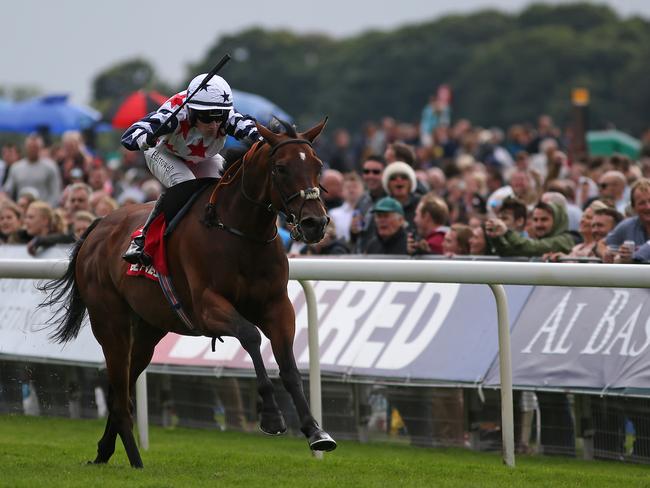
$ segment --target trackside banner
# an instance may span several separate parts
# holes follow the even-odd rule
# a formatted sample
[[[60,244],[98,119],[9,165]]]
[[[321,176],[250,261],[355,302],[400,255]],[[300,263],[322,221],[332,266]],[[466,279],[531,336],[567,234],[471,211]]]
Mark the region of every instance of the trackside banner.
[[[497,320],[495,300],[487,285],[338,282],[313,282],[318,303],[321,370],[326,373],[386,377],[400,379],[471,382],[481,382],[498,352]],[[103,362],[102,353],[86,323],[77,339],[63,346],[49,342],[44,327],[50,312],[35,310],[43,297],[35,288],[36,281],[0,279],[0,355],[47,358],[70,361]],[[170,334],[157,346],[153,361],[158,364],[253,369],[251,359],[235,339],[224,337],[224,343],[217,342],[216,352],[211,352],[210,339],[203,337],[187,337]],[[294,351],[300,369],[307,370],[309,362],[306,306],[301,286],[296,282],[290,282],[288,291],[297,315]],[[516,319],[533,287],[507,287],[511,321]],[[0,258],[29,258],[23,247],[0,246]],[[264,339],[262,353],[268,369],[277,369],[269,342]],[[50,249],[43,258],[67,257],[67,249]]]
[[[320,362],[322,371],[350,376],[374,376],[412,380],[428,380],[481,382],[498,351],[496,303],[488,286],[478,285],[356,282],[314,282],[319,318]],[[184,337],[169,334],[157,347],[154,357],[155,363],[221,367],[252,368],[252,361],[236,340],[227,338],[212,351],[206,338]],[[289,291],[297,315],[294,351],[299,367],[307,370],[309,360],[307,322],[307,312],[301,286],[296,282],[290,282]],[[517,317],[533,287],[507,287],[511,318]],[[269,341],[263,340],[261,352],[268,368],[277,369]]]
[[[650,384],[650,289],[621,289],[537,287],[516,321],[512,332],[513,384],[523,386],[577,387],[605,389],[624,388],[648,388]],[[498,363],[487,374],[486,384],[499,384]]]
[[[53,360],[102,364],[104,360],[101,349],[94,337],[86,319],[77,339],[64,345],[54,344],[47,339],[52,330],[45,326],[54,310],[36,309],[45,296],[36,287],[40,280],[20,279],[0,279],[0,358],[4,355],[16,357],[52,359]],[[33,259],[26,251],[26,246],[17,246],[1,245],[0,250],[0,259]],[[43,259],[59,259],[68,257],[68,248],[53,247],[40,255]]]

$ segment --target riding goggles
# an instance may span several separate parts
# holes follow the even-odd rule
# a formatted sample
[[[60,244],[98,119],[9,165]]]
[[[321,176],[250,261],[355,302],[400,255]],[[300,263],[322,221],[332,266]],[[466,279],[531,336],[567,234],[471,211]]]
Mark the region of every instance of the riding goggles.
[[[210,124],[208,123],[215,122],[222,123],[226,121],[229,112],[222,110],[194,110],[194,112],[196,119],[203,123]]]

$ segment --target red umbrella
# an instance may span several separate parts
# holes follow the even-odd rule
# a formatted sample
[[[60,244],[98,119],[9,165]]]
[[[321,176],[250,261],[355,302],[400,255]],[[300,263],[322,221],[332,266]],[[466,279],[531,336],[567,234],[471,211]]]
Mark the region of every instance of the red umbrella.
[[[114,115],[111,120],[112,127],[121,129],[126,129],[149,113],[157,109],[169,98],[155,91],[149,91],[139,90],[127,96],[114,111]]]

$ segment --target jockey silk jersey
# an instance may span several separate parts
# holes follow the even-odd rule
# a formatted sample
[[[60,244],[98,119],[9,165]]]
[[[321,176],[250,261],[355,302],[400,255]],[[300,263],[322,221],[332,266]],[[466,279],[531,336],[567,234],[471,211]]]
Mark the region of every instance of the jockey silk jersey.
[[[126,130],[122,137],[121,142],[123,146],[130,150],[146,150],[153,146],[158,150],[164,150],[178,157],[186,163],[193,164],[215,156],[224,146],[227,134],[239,140],[246,139],[256,142],[260,137],[252,117],[243,115],[231,109],[225,122],[216,137],[204,137],[197,128],[190,125],[189,116],[189,110],[186,105],[169,124],[166,132],[151,146],[144,142],[144,135],[153,134],[173,112],[175,108],[181,105],[187,96],[187,89],[168,99],[157,111],[149,114]]]

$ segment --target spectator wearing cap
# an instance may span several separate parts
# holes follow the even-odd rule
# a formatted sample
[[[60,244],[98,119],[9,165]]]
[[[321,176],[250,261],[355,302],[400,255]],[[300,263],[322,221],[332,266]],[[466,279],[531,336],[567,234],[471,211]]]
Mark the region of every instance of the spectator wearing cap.
[[[375,234],[369,241],[367,247],[362,251],[366,254],[377,254],[392,255],[407,254],[407,236],[405,226],[404,211],[400,203],[396,199],[389,197],[385,197],[377,202],[371,211],[374,216],[375,226]]]
[[[619,223],[611,233],[607,236],[606,241],[608,246],[619,246],[619,252],[617,258],[617,262],[626,263],[633,263],[634,253],[650,240],[650,179],[646,178],[640,178],[631,186],[631,205],[636,215],[626,219]],[[629,250],[624,246],[620,246],[626,241],[634,241],[635,245],[635,250]]]
[[[388,195],[399,202],[403,210],[404,217],[409,226],[413,229],[415,211],[420,198],[414,194],[417,183],[416,173],[411,166],[404,162],[398,161],[390,164],[385,168],[382,177],[382,182],[384,189]]]
[[[17,199],[23,189],[27,187],[34,188],[38,193],[38,198],[52,205],[58,205],[61,191],[61,179],[58,167],[52,160],[42,157],[43,139],[38,135],[29,135],[25,141],[25,158],[18,161],[10,167],[4,190],[12,199]]]
[[[445,236],[449,229],[446,225],[449,218],[449,211],[447,206],[443,199],[432,193],[427,193],[420,201],[416,209],[414,221],[417,232],[417,236],[412,233],[408,233],[407,245],[409,254],[443,254],[443,243]]]

